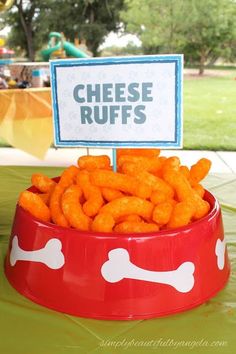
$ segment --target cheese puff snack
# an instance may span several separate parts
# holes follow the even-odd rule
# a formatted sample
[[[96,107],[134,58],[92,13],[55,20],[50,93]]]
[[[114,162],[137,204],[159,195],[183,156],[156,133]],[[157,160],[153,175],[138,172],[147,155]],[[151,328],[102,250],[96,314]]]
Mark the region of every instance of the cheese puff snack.
[[[120,223],[126,221],[138,222],[142,222],[143,221],[142,217],[136,214],[129,214],[131,215],[126,215],[121,217],[117,219],[117,223]]]
[[[190,171],[188,167],[183,165],[179,167],[179,172],[183,174],[188,181],[190,177]]]
[[[115,226],[114,231],[120,233],[140,233],[151,232],[155,232],[159,231],[159,227],[157,224],[153,223],[141,222],[129,221],[125,221]]]
[[[160,149],[145,149],[139,148],[141,149],[117,149],[117,159],[121,158],[119,157],[124,155],[139,156],[154,157],[158,157],[160,153]]]
[[[154,190],[156,191],[153,191],[150,197],[150,201],[154,204],[159,204],[166,201],[168,199],[167,194],[161,191]]]
[[[171,157],[170,157],[166,159],[163,163],[161,171],[162,175],[169,170],[170,170],[174,171],[172,170],[178,171],[180,167],[180,159],[178,157],[175,156]]]
[[[72,165],[73,166],[68,167],[62,174],[59,182],[57,183],[64,189],[66,189],[67,188],[75,182],[77,175],[79,171],[79,170],[76,166]]]
[[[95,185],[101,187],[107,187],[119,190],[126,193],[145,199],[150,197],[151,193],[151,189],[146,183],[140,182],[134,177],[129,176],[116,172],[104,170],[96,170],[91,173],[91,182]]]
[[[208,173],[210,169],[211,165],[211,161],[205,158],[202,158],[195,164],[191,166],[190,171],[190,178],[191,182],[193,185],[199,183]]]
[[[70,226],[62,210],[61,204],[61,200],[64,192],[64,188],[60,186],[62,185],[57,184],[56,187],[55,187],[50,199],[49,205],[51,212],[52,221],[59,226],[68,227]]]
[[[115,221],[112,215],[108,213],[103,212],[103,213],[98,214],[94,219],[91,226],[91,230],[95,232],[112,232],[115,224]]]
[[[172,187],[175,191],[177,200],[179,201],[183,201],[193,194],[193,191],[189,182],[182,173],[179,172],[175,170],[168,169],[164,174],[163,177],[164,181]]]
[[[191,186],[188,180],[186,179],[184,175],[177,171],[173,170],[168,170],[164,175],[164,179],[174,188],[177,196],[178,201],[183,202],[181,201],[186,201],[193,205],[195,209],[195,214],[194,212],[193,218],[196,220],[201,218],[207,214],[209,212],[210,206],[208,202],[203,200],[200,196]]]
[[[164,225],[168,223],[171,217],[172,213],[174,207],[172,203],[168,201],[166,201],[164,202],[159,204],[154,208],[153,213],[152,219],[158,224],[160,225]]]
[[[83,156],[78,159],[78,167],[73,165],[65,169],[56,183],[53,179],[38,173],[32,175],[32,183],[37,189],[36,193],[26,191],[21,193],[19,200],[20,206],[42,221],[50,221],[63,227],[69,227],[84,231],[108,233],[116,232],[123,233],[155,232],[162,230],[184,226],[207,215],[210,209],[209,203],[204,199],[205,191],[200,182],[208,173],[211,165],[210,161],[203,158],[189,168],[181,164],[180,159],[175,156],[167,158],[160,155],[160,149],[118,149],[117,160],[119,172],[112,171],[109,157],[104,155],[100,156]]]
[[[47,193],[51,191],[52,189],[56,184],[52,179],[40,173],[36,173],[38,174],[33,174],[31,178],[32,185],[34,186],[40,191],[44,193]]]
[[[50,211],[49,209],[40,197],[36,194],[29,191],[23,191],[20,195],[18,202],[20,206],[21,206],[35,217],[42,221],[49,222],[51,218]]]
[[[64,192],[66,188],[67,188],[74,183],[79,170],[77,167],[72,165],[72,166],[68,167],[62,174],[58,183],[53,190],[50,197],[49,205],[51,212],[51,216],[54,223],[61,226],[65,227],[69,227],[69,223],[64,214],[61,205],[61,199]]]
[[[101,189],[101,190],[103,197],[107,202],[108,200],[108,202],[121,197],[125,195],[120,191],[116,189],[104,187],[102,188]]]
[[[82,192],[81,188],[77,185],[72,185],[66,189],[62,196],[62,204],[61,202],[63,212],[70,225],[75,228],[78,229],[86,231],[90,230],[91,219],[84,213],[82,207],[80,203],[80,199],[82,196]]]
[[[200,219],[205,216],[209,212],[210,208],[210,206],[208,202],[203,199],[195,192],[191,197],[186,199],[186,201],[192,204],[195,208],[195,212],[193,215],[193,220],[197,220]]]
[[[82,170],[78,173],[76,181],[81,188],[87,201],[84,203],[83,208],[84,211],[87,216],[95,216],[104,203],[104,202],[101,191],[98,187],[91,184],[90,180],[90,176],[89,172],[85,170]]]
[[[202,185],[198,183],[199,184],[195,184],[193,187],[193,188],[202,199],[203,199],[205,192],[205,191]]]
[[[100,213],[107,213],[111,214],[114,218],[116,220],[123,216],[129,215],[132,214],[136,214],[142,217],[146,220],[150,220],[152,215],[153,207],[154,207],[152,203],[144,199],[132,196],[126,196],[128,197],[124,197],[116,199],[110,202],[105,205],[100,209]]]
[[[46,205],[49,206],[50,199],[51,195],[50,193],[34,193],[39,196]]]
[[[167,198],[168,197],[171,198],[175,195],[174,194],[173,188],[169,185],[162,179],[146,171],[141,171],[136,169],[136,164],[130,163],[124,163],[123,168],[123,172],[128,175],[133,176],[139,181],[148,185],[152,190],[153,191],[160,191],[160,192],[165,194]]]
[[[170,219],[167,225],[168,228],[175,228],[179,227],[184,226],[190,223],[191,219],[193,216],[196,210],[194,204],[189,203],[185,201],[178,203],[174,206],[172,214],[171,213]]]
[[[111,169],[110,163],[110,159],[109,157],[105,155],[100,155],[102,156],[83,156],[78,159],[78,165],[80,169],[85,169],[89,171],[91,171],[95,169]]]
[[[122,155],[118,160],[118,169],[119,171],[123,171],[122,167],[124,163],[128,162],[133,163],[136,165],[136,169],[149,172],[154,173],[158,172],[162,167],[163,163],[163,161],[158,158],[154,157],[125,155]]]

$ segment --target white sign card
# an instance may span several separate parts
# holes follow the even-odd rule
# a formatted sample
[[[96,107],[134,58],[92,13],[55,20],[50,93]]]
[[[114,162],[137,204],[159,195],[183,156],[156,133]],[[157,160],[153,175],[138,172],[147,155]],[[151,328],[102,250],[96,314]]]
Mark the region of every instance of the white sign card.
[[[145,147],[182,148],[182,95],[183,55],[152,55],[145,56],[106,58],[91,58],[60,60],[54,60],[50,62],[53,107],[55,142],[55,146],[102,147]]]

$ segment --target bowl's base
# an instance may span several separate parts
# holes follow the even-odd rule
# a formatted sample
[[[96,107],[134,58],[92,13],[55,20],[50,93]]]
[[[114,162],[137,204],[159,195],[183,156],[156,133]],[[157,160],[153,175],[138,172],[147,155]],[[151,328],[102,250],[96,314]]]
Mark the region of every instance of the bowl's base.
[[[7,278],[11,286],[20,294],[26,298],[37,304],[52,310],[74,316],[83,318],[87,318],[101,320],[108,320],[117,321],[126,320],[124,321],[131,320],[140,320],[158,318],[165,317],[185,312],[195,308],[203,304],[209,300],[217,295],[220,291],[224,289],[228,282],[230,274],[230,269],[224,282],[221,286],[206,297],[198,301],[185,307],[181,307],[172,311],[168,311],[155,313],[137,314],[115,315],[108,315],[96,314],[81,312],[67,311],[63,308],[59,308],[52,305],[45,305],[40,299],[36,297],[28,291],[21,291],[17,289],[11,279],[8,279],[6,271],[5,272]]]

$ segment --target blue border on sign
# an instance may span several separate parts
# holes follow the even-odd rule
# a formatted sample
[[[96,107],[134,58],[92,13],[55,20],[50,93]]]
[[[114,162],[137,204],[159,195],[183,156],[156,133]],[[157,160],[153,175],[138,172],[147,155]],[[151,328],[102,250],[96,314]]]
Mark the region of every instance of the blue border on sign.
[[[183,55],[178,54],[176,55],[157,55],[143,56],[127,57],[105,58],[89,58],[58,60],[50,61],[50,69],[51,79],[54,125],[54,140],[55,146],[60,147],[66,146],[69,147],[157,147],[168,148],[170,147],[181,148],[182,146],[182,89]],[[126,64],[137,64],[158,63],[175,63],[175,140],[173,141],[109,141],[72,140],[62,140],[60,134],[60,121],[58,105],[57,84],[57,68],[60,67],[97,66]]]

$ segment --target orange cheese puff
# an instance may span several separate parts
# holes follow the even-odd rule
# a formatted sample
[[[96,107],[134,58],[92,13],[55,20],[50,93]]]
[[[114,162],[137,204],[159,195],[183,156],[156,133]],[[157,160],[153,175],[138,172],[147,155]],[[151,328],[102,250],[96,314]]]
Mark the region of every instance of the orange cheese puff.
[[[20,195],[19,200],[18,202],[21,207],[26,210],[30,213],[35,217],[42,221],[47,222],[49,222],[51,217],[49,208],[46,205],[40,197],[36,194],[29,191],[23,191]]]
[[[33,185],[40,191],[44,193],[46,193],[50,191],[52,187],[54,187],[56,183],[50,178],[43,174],[39,173],[35,174],[33,174],[31,178],[32,185]]]
[[[177,171],[169,169],[164,173],[163,178],[176,192],[178,201],[183,201],[192,196],[194,191],[193,190],[189,182],[185,177],[184,175]]]
[[[159,231],[159,227],[157,224],[153,223],[140,222],[130,221],[125,221],[115,226],[114,231],[118,233],[137,233],[154,232]]]
[[[103,196],[106,201],[108,201],[108,202],[121,197],[125,195],[120,191],[115,189],[103,187],[102,189],[101,187],[101,191]]]
[[[202,185],[200,184],[195,184],[192,188],[196,191],[199,196],[203,199],[205,192],[205,191]]]
[[[187,201],[192,204],[195,208],[196,210],[193,216],[194,219],[199,219],[204,216],[208,213],[210,208],[209,203],[203,200],[198,194],[195,190],[193,190],[189,182],[183,175],[179,172],[168,170],[164,175],[164,179],[173,187],[174,187],[176,192],[178,201],[182,202],[183,201]]]
[[[146,183],[140,182],[135,178],[131,176],[126,175],[116,172],[104,170],[96,170],[91,172],[91,182],[95,185],[101,187],[106,187],[116,189],[129,194],[134,195],[141,198],[149,198],[152,192],[150,187]]]
[[[90,192],[90,197],[83,205],[83,209],[86,215],[91,216],[91,217],[97,215],[97,214],[104,203],[104,201],[101,192],[99,188],[95,186],[92,186]]]
[[[141,222],[144,220],[138,215],[136,214],[129,214],[131,215],[126,215],[121,217],[116,220],[116,223],[120,223],[126,221]]]
[[[81,188],[83,192],[85,199],[88,200],[90,196],[90,190],[92,185],[91,184],[90,177],[90,173],[86,170],[79,170],[79,171],[76,178],[76,182]]]
[[[129,162],[133,163],[137,165],[137,169],[142,170],[148,171],[149,172],[154,173],[160,170],[162,166],[162,164],[159,159],[159,158],[154,157],[138,156],[122,155],[118,160],[118,169],[121,170],[122,170],[122,166],[125,162]]]
[[[153,174],[158,177],[162,178],[162,170],[164,163],[167,159],[167,157],[161,156],[159,158],[158,156],[159,163],[160,161],[160,166],[161,166],[159,170],[154,173]]]
[[[39,193],[39,195],[43,201],[44,201],[47,206],[49,206],[50,202],[51,196],[54,190],[56,185],[58,184],[56,183],[52,185],[50,190],[48,191],[50,192],[44,193]]]
[[[74,183],[75,183],[77,174],[78,174],[79,170],[76,166],[73,165],[64,170],[62,174],[59,182],[58,183],[61,187],[65,189],[67,188]]]
[[[95,216],[104,203],[104,202],[101,191],[98,187],[91,184],[90,179],[90,175],[88,171],[86,170],[80,170],[78,174],[77,173],[77,178],[76,180],[78,184],[81,188],[87,201],[83,204],[83,210],[87,216]]]
[[[137,172],[143,171],[142,170],[141,166],[136,163],[130,162],[124,162],[121,167],[120,169],[120,173],[121,172],[128,175],[132,176],[136,176]]]
[[[80,203],[80,199],[82,195],[82,191],[80,187],[77,185],[71,185],[71,186],[67,188],[62,196],[62,209],[65,216],[71,226],[75,228],[81,230],[86,231],[90,230],[91,220],[88,216],[84,214],[82,207]]]
[[[189,180],[190,176],[190,171],[188,167],[183,165],[179,167],[179,172],[184,175],[187,180]]]
[[[195,164],[191,166],[190,171],[190,175],[191,183],[199,183],[208,173],[210,169],[211,165],[211,161],[205,158],[202,158]]]
[[[196,220],[200,219],[208,214],[210,210],[210,204],[206,201],[200,198],[199,197],[198,203],[196,205],[196,211],[193,216],[194,220]]]
[[[160,149],[150,149],[144,148],[146,149],[117,149],[117,158],[124,155],[138,156],[155,157],[159,156],[160,152]]]
[[[51,196],[50,200],[49,205],[51,212],[51,216],[54,223],[60,226],[67,227],[69,227],[70,226],[66,218],[63,213],[61,206],[61,200],[64,190],[64,188],[59,185],[61,184],[57,184],[54,189]]]
[[[153,215],[152,218],[154,221],[155,222],[160,225],[164,225],[168,223],[169,221],[174,207],[171,202],[167,201],[162,203],[161,203],[156,206],[153,211]]]
[[[158,159],[162,166],[163,166],[164,162],[167,160],[167,157],[163,156],[159,156]]]
[[[162,172],[163,175],[165,172],[169,170],[173,170],[178,171],[180,166],[180,159],[177,157],[176,156],[172,156],[172,157],[167,158],[164,162],[162,166],[161,172]]]
[[[166,183],[163,179],[153,175],[152,174],[145,171],[144,171],[140,173],[137,173],[137,179],[142,178],[144,178],[145,183],[149,185],[152,189],[154,191],[159,191],[165,193],[168,198],[173,198],[174,194],[174,191],[172,187]]]
[[[169,221],[167,225],[167,228],[175,228],[187,225],[189,224],[193,215],[195,211],[195,207],[189,203],[185,201],[183,202],[177,203],[174,207]]]
[[[78,165],[81,169],[85,169],[89,171],[91,171],[95,169],[110,169],[110,158],[106,155],[95,156],[91,156],[87,155],[89,156],[83,156],[78,159]]]
[[[210,204],[206,201],[202,199],[201,198],[194,190],[194,194],[188,199],[186,201],[190,203],[195,207],[195,211],[193,215],[193,219],[196,220],[197,220],[207,215],[210,209]]]
[[[168,198],[166,194],[167,193],[165,193],[161,191],[153,191],[150,197],[150,200],[154,205],[159,204],[165,202]]]
[[[115,224],[115,220],[114,220],[113,216],[107,213],[103,213],[96,215],[96,216],[93,221],[91,226],[91,230],[95,232],[112,232],[112,230]]]
[[[123,166],[125,171],[128,175],[135,176],[135,177],[138,181],[143,182],[149,186],[152,190],[153,191],[159,191],[166,194],[167,197],[171,198],[175,195],[174,194],[173,188],[170,186],[162,179],[146,171],[139,171],[135,168],[135,164],[128,163],[124,165]]]
[[[136,214],[142,217],[147,220],[150,220],[151,218],[154,206],[152,203],[144,199],[132,196],[126,196],[128,197],[124,197],[116,199],[108,203],[101,208],[99,214],[102,213],[107,213],[111,214],[114,218],[116,220],[117,220],[122,217],[125,216],[132,214]]]
[[[51,194],[49,193],[36,193],[47,206],[49,205],[50,198]]]
[[[167,201],[173,205],[171,206],[175,206],[178,202],[174,199],[169,198],[165,201],[167,202]]]

